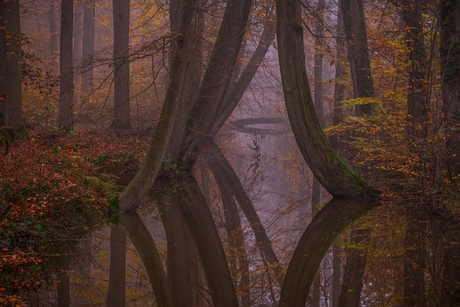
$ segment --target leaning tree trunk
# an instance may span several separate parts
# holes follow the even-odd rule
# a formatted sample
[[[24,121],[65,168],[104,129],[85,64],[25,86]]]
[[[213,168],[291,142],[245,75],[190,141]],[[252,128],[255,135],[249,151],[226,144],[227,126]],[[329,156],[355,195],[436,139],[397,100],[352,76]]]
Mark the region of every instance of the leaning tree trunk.
[[[362,179],[350,170],[338,157],[332,148],[323,132],[319,121],[316,115],[306,73],[303,40],[302,22],[300,16],[300,2],[292,0],[281,1],[277,0],[277,31],[279,60],[284,93],[289,118],[297,143],[304,158],[315,176],[329,193],[335,197],[368,197],[374,195],[374,190]]]
[[[73,94],[74,90],[73,77],[73,7],[73,0],[63,0],[61,7],[61,23],[60,46],[60,71],[61,75],[60,82],[60,94],[59,117],[59,126],[68,131],[73,130]]]
[[[21,63],[22,59],[21,50],[20,15],[20,5],[18,0],[4,0],[0,9],[0,126],[12,127],[16,130],[23,126],[22,105],[22,91],[21,68]],[[13,136],[15,136],[15,132],[12,132]]]

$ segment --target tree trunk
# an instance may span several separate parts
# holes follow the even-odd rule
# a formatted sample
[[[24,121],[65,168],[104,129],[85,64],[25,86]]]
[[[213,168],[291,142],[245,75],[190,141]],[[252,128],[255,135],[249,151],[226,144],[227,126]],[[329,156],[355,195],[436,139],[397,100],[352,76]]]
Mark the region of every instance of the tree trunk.
[[[366,182],[350,170],[338,157],[330,145],[322,130],[318,118],[315,113],[306,73],[303,40],[302,22],[300,15],[300,2],[291,0],[282,1],[277,0],[277,35],[279,47],[279,57],[281,74],[286,105],[292,129],[301,152],[304,158],[315,176],[329,193],[335,197],[368,197],[374,195],[375,191],[368,186]]]
[[[58,38],[56,26],[56,15],[55,4],[54,0],[52,0],[47,14],[49,26],[50,36],[50,50],[49,48],[51,61],[50,65],[52,69],[57,67],[56,66],[57,57],[58,49]]]
[[[347,199],[331,199],[318,213],[313,219],[305,231],[298,244],[291,259],[281,293],[280,302],[279,307],[304,307],[306,303],[308,294],[316,272],[324,256],[337,236],[348,226],[355,220],[378,204],[372,201],[368,201]]]
[[[182,143],[181,164],[185,170],[191,169],[211,132],[222,104],[217,102],[221,102],[225,96],[241,44],[245,30],[252,1],[250,0],[229,0],[226,7],[223,18],[213,52],[209,61],[199,94],[188,115],[187,128]]]
[[[441,44],[440,48],[441,54],[442,83],[443,99],[443,109],[445,118],[449,122],[460,120],[460,39],[460,0],[441,0],[439,4],[440,10],[441,40]]]
[[[146,157],[134,178],[120,195],[119,202],[119,208],[124,211],[131,210],[136,210],[145,196],[152,187],[163,163],[177,119],[177,114],[181,101],[181,93],[190,64],[186,56],[190,48],[194,48],[198,35],[195,31],[198,23],[198,19],[200,4],[200,0],[186,0],[184,3],[184,12],[179,36],[177,42],[179,49],[174,59],[170,80],[159,122]]]
[[[15,130],[23,127],[22,101],[21,60],[22,62],[21,45],[20,20],[20,5],[18,0],[3,0],[0,9],[0,126],[5,126],[14,128]]]
[[[125,307],[125,297],[126,261],[126,234],[121,228],[114,226],[111,227],[110,242],[110,260],[109,283],[107,303],[107,307]]]
[[[83,34],[83,24],[84,4],[80,2],[75,3],[74,20],[74,28],[73,53],[73,62],[75,75],[74,78],[74,102],[79,103],[81,95],[80,96],[81,84],[81,72],[82,56]]]
[[[84,99],[92,103],[89,96],[92,92],[93,88],[93,77],[94,79],[93,67],[94,65],[93,60],[95,52],[95,0],[86,0],[84,4],[83,27],[83,35],[82,58],[82,95],[89,97]]]
[[[112,125],[112,129],[119,130],[128,129],[131,127],[130,120],[130,103],[129,105],[130,94],[129,85],[130,87],[129,60],[129,26],[130,0],[113,0],[113,15],[114,35],[113,56],[114,66],[113,64],[114,74],[114,109]]]
[[[426,77],[426,60],[423,27],[420,0],[403,0],[401,4],[401,8],[406,27],[406,46],[408,50],[407,58],[410,64],[409,69],[408,94],[407,98],[409,126],[408,131],[409,135],[422,138],[427,136],[427,128],[426,124],[428,112],[428,87]]]
[[[73,0],[63,0],[61,8],[61,23],[60,46],[60,70],[61,74],[60,83],[60,95],[59,118],[59,126],[68,131],[73,130],[73,93],[74,89],[73,78]]]
[[[363,4],[363,0],[339,0],[339,8],[342,12],[343,18],[348,50],[348,54],[353,82],[354,98],[374,97],[374,89],[370,65],[370,61],[367,40],[367,36]],[[374,112],[375,107],[373,103],[362,104],[357,106],[357,116],[363,116]]]

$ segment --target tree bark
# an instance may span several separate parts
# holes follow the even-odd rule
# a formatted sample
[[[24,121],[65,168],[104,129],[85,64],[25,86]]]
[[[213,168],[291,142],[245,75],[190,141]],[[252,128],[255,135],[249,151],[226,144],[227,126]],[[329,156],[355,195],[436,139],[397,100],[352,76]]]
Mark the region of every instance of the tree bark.
[[[448,122],[459,121],[460,119],[460,32],[460,1],[456,0],[441,0],[439,4],[440,9],[441,43],[440,47],[441,55],[441,67],[443,99],[443,109],[445,118]]]
[[[234,66],[241,44],[245,30],[252,1],[250,0],[228,0],[216,42],[204,76],[200,92],[191,109],[188,115],[187,129],[183,138],[181,157],[181,164],[185,170],[191,169],[211,132],[214,125],[222,103],[215,103],[222,101],[227,90]]]
[[[427,128],[426,124],[428,112],[428,89],[426,77],[426,59],[421,8],[420,0],[402,0],[401,7],[402,14],[406,27],[406,47],[408,51],[407,57],[410,64],[409,68],[408,93],[407,100],[409,125],[408,130],[409,135],[422,138],[427,136]]]
[[[281,74],[286,105],[292,129],[301,152],[304,158],[315,176],[329,193],[335,197],[349,198],[364,197],[372,197],[376,192],[368,186],[366,182],[350,170],[338,157],[330,145],[322,130],[315,112],[306,73],[303,40],[302,22],[300,15],[300,2],[291,0],[282,1],[277,0],[277,35],[279,47],[279,57]]]
[[[20,5],[18,0],[4,0],[0,9],[0,126],[12,127],[17,130],[24,124],[22,112],[22,91],[21,68],[22,55],[21,50],[20,13]]]
[[[113,54],[114,84],[114,110],[112,124],[112,128],[116,130],[122,130],[131,128],[130,117],[130,105],[129,101],[130,97],[129,51],[129,26],[130,4],[130,0],[113,0],[113,14],[114,36]]]
[[[339,0],[339,8],[342,12],[347,43],[349,59],[353,84],[354,94],[354,98],[374,97],[374,89],[370,65],[370,61],[367,40],[367,36],[363,4],[363,0]],[[357,116],[362,116],[370,114],[375,111],[375,105],[371,103],[363,104],[357,106]]]
[[[84,3],[83,28],[83,35],[82,58],[82,94],[88,97],[92,93],[93,87],[93,80],[94,76],[93,67],[94,65],[93,60],[95,52],[95,0],[86,0]],[[87,99],[91,102],[90,98],[84,98]]]
[[[181,93],[190,63],[186,55],[191,48],[193,48],[197,38],[195,31],[198,21],[200,0],[186,0],[184,3],[184,12],[178,42],[179,50],[176,55],[173,62],[171,75],[160,119],[148,152],[139,170],[133,179],[120,195],[119,202],[119,207],[121,211],[136,210],[145,196],[152,187],[163,163],[176,122],[181,100]]]
[[[68,259],[64,259],[66,266],[66,268],[57,274],[57,306],[60,307],[66,307],[70,306],[70,277],[69,272],[70,270],[69,265],[69,261]]]
[[[111,226],[110,243],[110,258],[109,281],[107,304],[108,307],[125,307],[125,298],[126,262],[126,234],[122,229],[116,226]]]
[[[74,91],[73,76],[73,0],[63,0],[61,7],[61,23],[60,46],[60,70],[61,74],[60,83],[60,95],[59,118],[59,126],[68,131],[73,130],[73,95]]]

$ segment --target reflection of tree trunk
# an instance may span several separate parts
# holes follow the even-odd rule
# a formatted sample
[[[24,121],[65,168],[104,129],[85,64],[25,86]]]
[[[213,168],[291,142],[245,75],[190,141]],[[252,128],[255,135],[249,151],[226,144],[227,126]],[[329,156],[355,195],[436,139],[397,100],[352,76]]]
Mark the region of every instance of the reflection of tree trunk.
[[[406,306],[419,306],[421,307],[426,306],[425,292],[424,279],[425,259],[424,260],[423,228],[421,224],[421,214],[416,214],[414,217],[414,213],[408,211],[408,222],[405,239],[405,245],[406,251],[404,259],[404,301]]]
[[[234,279],[238,287],[238,291],[242,296],[242,302],[243,306],[250,306],[250,298],[249,291],[250,287],[249,266],[245,247],[244,236],[239,215],[238,209],[236,205],[234,197],[231,190],[227,185],[222,173],[221,169],[215,166],[213,169],[213,174],[220,191],[222,199],[225,215],[227,233],[231,254],[231,264],[230,268]],[[241,282],[238,284],[238,279]]]
[[[157,193],[158,197],[159,205],[161,209],[162,219],[167,239],[167,276],[169,285],[173,299],[174,306],[193,306],[192,295],[191,268],[190,259],[194,251],[190,245],[192,239],[188,230],[182,218],[180,211],[180,201],[175,193],[171,190],[173,187],[164,186],[160,187],[158,185],[160,193]]]
[[[126,234],[121,228],[114,226],[111,227],[110,242],[110,260],[109,283],[107,303],[107,307],[121,307],[125,306],[125,282],[126,276],[125,272],[126,262]]]
[[[63,259],[65,263],[65,269],[64,269],[57,274],[57,306],[60,307],[66,307],[70,306],[70,289],[69,260],[67,259]]]
[[[178,192],[180,202],[182,215],[194,239],[195,244],[199,254],[213,302],[215,306],[238,306],[238,303],[222,245],[211,214],[194,176],[190,173],[183,175],[179,183],[183,189]]]
[[[333,274],[332,279],[333,277],[332,292],[332,307],[339,307],[340,288],[341,282],[341,268],[340,249],[339,245],[335,242],[333,245]]]
[[[124,230],[138,252],[142,260],[148,275],[158,306],[173,306],[172,299],[169,290],[165,273],[163,267],[162,262],[155,243],[151,235],[145,225],[136,212],[131,211],[120,214],[119,218],[119,224]]]
[[[361,291],[362,289],[364,272],[366,263],[366,251],[358,247],[349,249],[349,254],[347,258],[344,270],[342,287],[339,302],[339,306],[345,306],[356,307],[360,306]],[[355,245],[359,245],[366,241],[370,237],[371,230],[367,228],[365,229],[353,229],[351,235],[351,242]]]
[[[311,301],[310,305],[313,307],[319,307],[320,305],[321,289],[320,270],[318,270],[315,277],[311,291]],[[316,216],[319,210],[318,207],[320,203],[321,190],[321,186],[318,180],[313,176],[312,193],[312,217]]]
[[[209,150],[205,150],[205,154],[209,155],[208,158],[212,161],[211,165],[213,169],[214,176],[220,176],[215,173],[220,174],[226,183],[225,185],[227,189],[232,189],[232,193],[246,217],[254,233],[258,247],[260,249],[274,273],[279,285],[283,285],[284,275],[281,266],[271,244],[271,242],[251,202],[233,169],[217,146],[212,140],[208,140],[207,144]]]
[[[453,227],[449,229],[443,234],[447,241],[448,246],[445,249],[443,264],[443,271],[441,303],[440,306],[460,306],[460,245],[458,241],[460,237],[460,232],[458,228],[458,221],[456,226],[449,225],[444,227]]]
[[[377,202],[358,200],[346,200],[332,199],[319,211],[305,231],[296,248],[293,255],[287,271],[281,294],[280,303],[280,307],[296,307],[305,306],[308,294],[316,272],[324,256],[335,239],[348,225],[375,206]]]

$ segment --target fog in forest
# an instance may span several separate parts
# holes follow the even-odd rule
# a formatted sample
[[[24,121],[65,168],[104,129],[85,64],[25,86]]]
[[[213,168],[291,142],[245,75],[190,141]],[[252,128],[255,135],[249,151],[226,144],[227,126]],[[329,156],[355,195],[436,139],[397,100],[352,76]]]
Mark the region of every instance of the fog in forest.
[[[0,13],[0,306],[310,306],[314,307],[373,306],[460,306],[459,140],[460,98],[460,0],[311,0],[168,0],[1,0]]]

